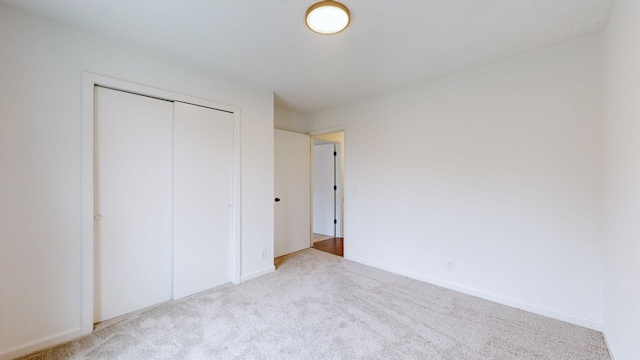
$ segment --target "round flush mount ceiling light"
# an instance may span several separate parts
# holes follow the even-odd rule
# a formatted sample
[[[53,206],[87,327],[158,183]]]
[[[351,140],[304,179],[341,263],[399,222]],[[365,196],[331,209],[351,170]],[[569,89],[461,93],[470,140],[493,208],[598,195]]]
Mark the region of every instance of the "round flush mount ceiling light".
[[[306,24],[311,30],[317,33],[326,35],[338,33],[343,30],[349,25],[350,19],[350,13],[347,7],[338,2],[330,0],[324,0],[313,5],[306,11]]]

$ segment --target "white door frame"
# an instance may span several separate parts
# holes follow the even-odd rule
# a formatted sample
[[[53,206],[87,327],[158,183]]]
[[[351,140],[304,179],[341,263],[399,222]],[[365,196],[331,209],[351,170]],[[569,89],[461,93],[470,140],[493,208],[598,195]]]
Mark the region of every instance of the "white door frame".
[[[342,175],[343,181],[342,198],[345,199],[341,210],[342,222],[341,221],[342,229],[342,236],[346,237],[347,230],[346,213],[347,203],[346,199],[347,177],[347,161],[346,155],[347,129],[347,125],[342,125],[333,127],[312,131],[308,133],[311,137],[310,145],[311,167],[310,171],[313,173],[314,139],[320,136],[334,133],[343,132],[344,134],[344,138],[341,150],[343,154],[344,161]],[[313,247],[313,176],[311,176],[311,180],[310,199],[311,197],[310,216],[311,225],[310,234],[310,247]]]
[[[109,88],[171,101],[178,101],[234,113],[233,183],[232,202],[233,206],[232,219],[232,279],[233,283],[239,283],[241,278],[241,252],[240,229],[241,215],[240,142],[240,111],[238,107],[219,103],[108,77],[83,71],[82,79],[81,165],[81,257],[82,261],[81,274],[81,314],[82,336],[93,332],[94,282],[94,142],[94,118],[95,86],[101,86]]]

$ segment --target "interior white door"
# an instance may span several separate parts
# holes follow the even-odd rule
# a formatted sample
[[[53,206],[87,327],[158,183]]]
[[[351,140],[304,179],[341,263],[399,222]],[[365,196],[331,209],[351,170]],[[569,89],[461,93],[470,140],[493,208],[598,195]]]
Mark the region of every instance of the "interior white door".
[[[173,103],[152,98],[104,88],[96,87],[95,114],[95,236],[94,322],[98,322],[165,301],[172,299],[172,163]]]
[[[334,156],[335,146],[333,143],[314,145],[313,150],[313,233],[331,236],[336,236],[336,225],[333,220],[337,220],[336,206],[337,193],[333,187],[337,185],[336,162],[337,157]]]
[[[234,116],[230,113],[199,106],[176,102],[174,112],[174,286],[174,299],[181,298],[231,281],[232,238],[231,240],[233,163],[233,136]]]
[[[310,136],[282,130],[275,130],[275,194],[276,198],[275,207],[275,233],[274,256],[277,257],[310,247],[311,226],[310,221],[310,165]]]
[[[343,151],[341,143],[335,143],[335,147],[337,155],[335,158],[336,163],[335,170],[335,176],[337,189],[335,193],[336,196],[334,204],[336,212],[336,216],[335,218],[337,222],[336,227],[336,237],[343,237],[344,230],[343,201],[344,180],[343,175]]]

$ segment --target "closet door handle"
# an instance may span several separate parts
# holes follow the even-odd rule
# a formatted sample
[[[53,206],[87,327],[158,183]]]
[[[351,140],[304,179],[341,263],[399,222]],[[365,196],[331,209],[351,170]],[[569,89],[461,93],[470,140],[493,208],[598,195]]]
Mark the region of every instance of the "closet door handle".
[[[275,198],[275,202],[280,202],[280,198]]]

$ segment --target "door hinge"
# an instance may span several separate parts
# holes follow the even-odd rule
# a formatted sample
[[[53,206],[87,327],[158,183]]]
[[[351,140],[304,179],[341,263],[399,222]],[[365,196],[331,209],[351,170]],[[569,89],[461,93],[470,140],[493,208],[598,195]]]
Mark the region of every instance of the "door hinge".
[[[333,185],[335,186],[333,188],[335,192],[337,190],[337,186]]]
[[[334,156],[337,156],[337,152],[335,150],[334,152]]]
[[[334,219],[334,224],[337,224],[337,219]]]

